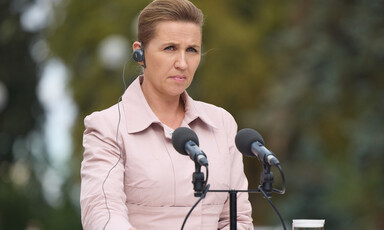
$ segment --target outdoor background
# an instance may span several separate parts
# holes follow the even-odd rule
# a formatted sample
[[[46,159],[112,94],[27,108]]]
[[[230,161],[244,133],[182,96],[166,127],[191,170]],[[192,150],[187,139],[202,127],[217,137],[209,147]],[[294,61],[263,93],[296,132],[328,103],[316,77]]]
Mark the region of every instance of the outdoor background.
[[[326,229],[384,229],[384,0],[372,0],[195,0],[194,2],[205,14],[203,42],[204,55],[192,85],[188,91],[193,98],[220,106],[232,113],[241,128],[250,127],[261,133],[268,148],[277,155],[285,172],[287,189],[285,195],[273,194],[272,200],[289,227],[293,218],[326,218]],[[70,0],[0,0],[0,229],[81,229],[79,201],[80,183],[79,172],[83,149],[81,145],[84,117],[94,111],[104,109],[116,103],[124,88],[122,77],[124,65],[131,55],[131,43],[136,40],[135,27],[138,12],[151,1],[137,0],[82,1]],[[260,194],[250,194],[255,226],[275,226],[281,229],[280,222],[267,202]],[[250,190],[258,187],[262,164],[254,158],[245,157],[244,162]],[[128,85],[141,72],[140,67],[132,61],[127,64],[125,78]],[[275,188],[281,188],[281,178],[274,168]]]

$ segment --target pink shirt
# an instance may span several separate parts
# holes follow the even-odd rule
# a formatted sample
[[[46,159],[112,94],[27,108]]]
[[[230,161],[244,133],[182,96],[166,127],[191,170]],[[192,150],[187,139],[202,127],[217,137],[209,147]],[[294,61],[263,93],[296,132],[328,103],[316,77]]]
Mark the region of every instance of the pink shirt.
[[[110,218],[106,229],[128,229],[132,226],[139,230],[158,229],[180,229],[186,215],[198,199],[194,195],[192,180],[192,175],[195,170],[195,164],[188,156],[182,155],[173,148],[171,139],[173,130],[160,122],[147,103],[140,87],[140,81],[143,77],[138,77],[128,88],[124,94],[120,103],[100,112],[93,113],[85,118],[85,128],[83,140],[84,149],[84,157],[81,168],[81,195],[80,200],[81,206],[82,222],[84,229],[102,229],[108,220],[108,208],[110,213]],[[243,169],[242,155],[235,147],[234,139],[237,132],[237,126],[235,121],[229,113],[223,109],[203,102],[195,101],[185,92],[182,96],[185,102],[185,115],[182,126],[191,128],[199,138],[200,148],[206,153],[209,164],[209,178],[210,190],[229,189],[247,189],[248,184]],[[209,192],[193,211],[188,219],[184,228],[193,230],[202,229],[229,229],[229,200],[228,193],[217,193]],[[237,205],[238,217],[238,229],[253,229],[251,214],[251,206],[249,202],[247,193],[238,193]],[[107,210],[102,185],[109,172],[104,187],[108,206]],[[116,142],[116,134],[118,138],[119,147]],[[119,126],[119,110],[121,115]],[[122,151],[120,156],[119,145]]]

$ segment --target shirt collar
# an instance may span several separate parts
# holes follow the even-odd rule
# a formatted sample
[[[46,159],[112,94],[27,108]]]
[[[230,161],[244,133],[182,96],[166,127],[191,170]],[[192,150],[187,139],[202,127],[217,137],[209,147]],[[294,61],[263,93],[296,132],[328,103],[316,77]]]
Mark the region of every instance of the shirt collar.
[[[142,131],[146,129],[154,123],[161,124],[160,120],[156,116],[151,109],[145,98],[141,88],[141,83],[144,77],[141,75],[135,79],[125,92],[122,98],[122,103],[124,114],[126,119],[127,129],[128,133],[134,133]],[[202,107],[202,102],[195,101],[190,97],[186,91],[181,95],[184,102],[185,108],[185,112],[184,123],[189,124],[195,120],[199,119],[208,125],[216,128],[215,124],[205,111],[203,105]]]
[[[208,115],[202,102],[196,101],[191,98],[186,91],[181,95],[181,96],[184,102],[185,109],[185,113],[184,122],[188,124],[189,124],[194,121],[194,120],[199,119],[208,125],[214,128],[218,128],[217,127],[210,116]]]

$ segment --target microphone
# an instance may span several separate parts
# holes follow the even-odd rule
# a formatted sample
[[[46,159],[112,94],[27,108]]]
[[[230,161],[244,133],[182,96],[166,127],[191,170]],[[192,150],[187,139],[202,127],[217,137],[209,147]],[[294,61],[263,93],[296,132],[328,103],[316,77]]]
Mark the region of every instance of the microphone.
[[[264,145],[264,141],[261,135],[255,130],[248,128],[246,128],[241,130],[236,134],[235,141],[236,146],[241,153],[245,155],[253,157],[257,157],[263,164],[268,164],[272,166],[275,166],[280,164],[280,163],[273,153],[274,152],[269,151]]]
[[[172,137],[172,143],[174,148],[181,154],[185,155],[189,155],[192,160],[194,160],[194,162],[199,164],[203,166],[208,166],[208,162],[205,153],[201,150],[199,148],[199,141],[197,136],[195,132],[192,130],[188,128],[184,127],[179,127],[173,132]]]

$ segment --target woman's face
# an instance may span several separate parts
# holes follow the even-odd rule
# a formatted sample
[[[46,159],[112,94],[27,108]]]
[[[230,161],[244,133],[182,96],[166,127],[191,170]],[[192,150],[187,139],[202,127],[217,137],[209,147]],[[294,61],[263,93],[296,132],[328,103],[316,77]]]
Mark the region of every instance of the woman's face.
[[[201,28],[197,24],[189,22],[171,21],[165,21],[157,24],[155,35],[145,47],[144,51],[146,66],[144,70],[144,81],[142,85],[145,96],[154,96],[164,98],[170,98],[178,96],[188,88],[191,83],[201,58],[201,38],[202,40]]]

